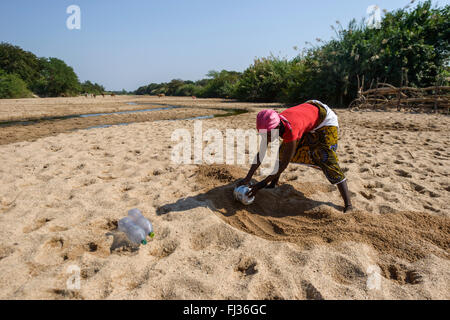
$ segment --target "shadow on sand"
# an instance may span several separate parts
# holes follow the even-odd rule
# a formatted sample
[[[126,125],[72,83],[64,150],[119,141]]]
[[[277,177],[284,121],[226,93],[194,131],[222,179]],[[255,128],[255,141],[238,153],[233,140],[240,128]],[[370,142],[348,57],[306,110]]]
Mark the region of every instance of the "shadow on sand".
[[[246,211],[251,214],[267,217],[273,217],[277,218],[297,216],[303,216],[311,218],[320,218],[321,214],[305,213],[306,211],[311,212],[314,208],[325,205],[341,211],[342,207],[329,202],[316,201],[309,198],[302,192],[287,184],[281,185],[274,189],[263,189],[257,194],[255,202],[251,205],[245,206],[233,198],[233,191],[237,184],[237,181],[225,185],[216,187],[206,192],[190,197],[180,199],[173,203],[164,205],[158,208],[156,212],[159,216],[172,212],[180,212],[189,210],[200,207],[207,207],[214,211],[219,212],[226,217],[230,217],[239,212]]]

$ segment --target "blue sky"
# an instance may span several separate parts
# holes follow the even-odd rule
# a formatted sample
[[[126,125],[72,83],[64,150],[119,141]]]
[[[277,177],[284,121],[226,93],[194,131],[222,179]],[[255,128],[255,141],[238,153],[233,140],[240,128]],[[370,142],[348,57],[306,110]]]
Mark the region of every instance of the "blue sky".
[[[73,67],[81,81],[90,80],[104,85],[107,90],[134,90],[139,86],[153,82],[165,82],[175,78],[187,80],[200,80],[210,70],[229,70],[242,71],[251,64],[255,57],[261,57],[273,54],[289,58],[297,55],[294,46],[304,48],[306,41],[314,42],[316,38],[328,40],[335,34],[329,27],[338,20],[345,26],[353,17],[359,21],[366,17],[366,7],[376,4],[383,9],[391,10],[403,7],[408,4],[409,0],[253,0],[229,0],[225,1],[209,0],[69,0],[15,0],[0,2],[0,41],[6,41],[41,56],[60,58]],[[81,30],[68,30],[65,22],[69,16],[66,12],[67,7],[74,4],[81,8]],[[433,0],[434,4],[442,5],[449,4],[449,0]]]

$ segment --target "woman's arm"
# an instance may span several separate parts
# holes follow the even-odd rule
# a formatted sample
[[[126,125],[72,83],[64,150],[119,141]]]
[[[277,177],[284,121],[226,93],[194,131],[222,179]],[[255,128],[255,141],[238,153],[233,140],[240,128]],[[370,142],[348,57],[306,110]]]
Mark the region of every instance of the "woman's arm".
[[[281,160],[279,164],[278,172],[275,174],[269,176],[265,179],[252,187],[247,196],[253,197],[261,189],[265,187],[272,181],[278,178],[284,171],[288,166],[290,161],[294,155],[296,148],[297,144],[296,140],[291,142],[285,143],[285,146],[283,150],[283,154],[280,156]]]
[[[252,164],[248,173],[246,177],[238,183],[238,186],[244,185],[248,185],[250,182],[253,176],[256,171],[260,166],[262,161],[262,159],[260,159],[260,153],[258,153],[256,157],[256,163]]]
[[[265,157],[267,149],[271,140],[270,136],[270,132],[268,136],[266,142],[265,140],[266,146],[265,148],[261,148],[259,152],[257,154],[255,160],[254,160],[246,177],[238,183],[238,186],[244,185],[248,185],[250,182],[254,174],[260,166],[262,162]]]

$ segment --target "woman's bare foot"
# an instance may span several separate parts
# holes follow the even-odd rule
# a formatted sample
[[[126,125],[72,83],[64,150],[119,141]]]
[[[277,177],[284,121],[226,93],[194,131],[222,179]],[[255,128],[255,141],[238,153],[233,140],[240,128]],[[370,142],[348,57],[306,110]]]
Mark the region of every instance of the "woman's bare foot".
[[[354,209],[352,205],[347,205],[346,207],[345,205],[343,212],[346,213],[351,213]]]

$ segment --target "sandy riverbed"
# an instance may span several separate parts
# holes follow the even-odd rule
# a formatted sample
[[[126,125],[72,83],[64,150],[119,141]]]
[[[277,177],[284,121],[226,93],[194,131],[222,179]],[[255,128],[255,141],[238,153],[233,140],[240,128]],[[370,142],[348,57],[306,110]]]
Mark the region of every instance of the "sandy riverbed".
[[[202,165],[177,165],[171,162],[173,129],[184,128],[193,131],[194,121],[150,122],[56,134],[30,141],[26,139],[0,146],[0,299],[55,299],[64,298],[89,299],[325,299],[450,299],[450,207],[449,117],[443,116],[386,112],[352,112],[337,109],[341,127],[338,155],[346,173],[356,209],[352,214],[342,215],[342,201],[336,188],[330,185],[320,171],[296,165],[289,166],[277,190],[261,190],[254,205],[245,207],[234,202],[231,194],[234,182],[245,175],[248,166]],[[203,129],[253,128],[259,105],[165,97],[162,102],[202,108],[247,108],[249,113],[232,117],[203,120]],[[55,107],[71,108],[84,98],[60,98],[59,103],[45,99],[0,102],[1,119],[23,119],[32,116],[55,115]],[[154,224],[156,236],[149,244],[138,248],[130,245],[116,229],[118,220],[134,207],[138,207]],[[156,102],[158,98],[117,97],[121,102],[95,102],[95,112],[111,111],[130,101]],[[81,288],[76,290],[66,287],[70,266],[80,267]],[[89,106],[81,104],[76,111],[83,114]],[[13,114],[20,109],[21,117]]]

